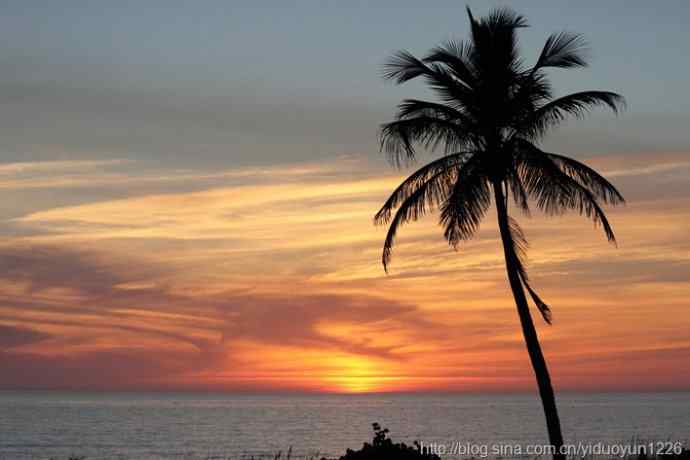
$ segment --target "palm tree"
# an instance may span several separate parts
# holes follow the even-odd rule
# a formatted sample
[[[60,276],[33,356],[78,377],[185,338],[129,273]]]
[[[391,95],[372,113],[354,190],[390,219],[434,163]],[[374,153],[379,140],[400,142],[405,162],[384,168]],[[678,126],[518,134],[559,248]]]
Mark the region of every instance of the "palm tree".
[[[535,373],[544,410],[551,445],[555,447],[554,459],[565,458],[558,451],[563,442],[553,388],[529,308],[525,289],[547,323],[551,325],[551,310],[530,285],[524,262],[526,239],[516,220],[508,215],[509,195],[517,208],[529,215],[530,204],[551,215],[573,210],[600,225],[609,241],[615,244],[615,236],[600,204],[621,205],[625,200],[612,184],[591,168],[569,157],[543,151],[539,143],[548,130],[570,116],[580,117],[597,105],[607,106],[617,113],[625,101],[619,94],[605,91],[586,91],[555,98],[545,72],[549,68],[571,69],[586,66],[583,41],[580,35],[562,32],[549,36],[534,66],[526,66],[518,51],[516,30],[527,26],[525,19],[508,8],[497,9],[485,18],[475,19],[468,7],[471,35],[469,41],[450,41],[434,48],[426,56],[418,58],[405,51],[398,52],[386,63],[384,77],[399,84],[418,78],[423,79],[437,96],[437,102],[407,98],[400,104],[394,121],[381,125],[381,148],[398,167],[415,161],[415,146],[421,146],[432,151],[441,148],[443,155],[419,169],[398,186],[375,216],[375,223],[389,225],[381,260],[387,273],[395,237],[400,226],[438,208],[445,238],[454,247],[474,235],[493,198],[495,204],[509,283],[512,290],[529,356]]]

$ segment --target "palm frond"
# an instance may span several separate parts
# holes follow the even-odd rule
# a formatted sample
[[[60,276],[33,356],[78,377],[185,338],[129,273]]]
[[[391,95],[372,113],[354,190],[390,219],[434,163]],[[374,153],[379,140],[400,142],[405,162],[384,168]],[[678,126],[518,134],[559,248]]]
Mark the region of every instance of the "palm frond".
[[[548,67],[564,68],[585,67],[587,64],[585,57],[586,43],[581,35],[565,32],[561,32],[549,36],[533,69],[533,72],[541,68]]]
[[[507,7],[501,7],[493,10],[483,22],[483,24],[492,30],[522,28],[529,26],[525,17],[517,13],[513,10]]]
[[[529,27],[525,17],[516,13],[515,11],[507,7],[502,7],[494,9],[489,15],[484,18],[477,20],[474,17],[468,5],[466,9],[470,23],[472,27],[472,34],[474,39],[476,34],[480,34],[488,32],[496,32],[504,29],[509,30],[520,28]]]
[[[541,314],[545,322],[550,325],[552,324],[552,313],[549,306],[543,301],[530,285],[526,278],[522,278],[522,283],[526,288],[537,308]]]
[[[473,49],[472,61],[479,74],[484,77],[495,78],[496,72],[515,72],[519,65],[519,56],[517,46],[516,29],[528,26],[526,19],[508,7],[494,9],[491,14],[484,18],[478,20],[474,18],[468,6],[467,10],[471,25],[471,33]]]
[[[381,225],[389,223],[393,212],[398,206],[409,198],[421,187],[425,186],[428,180],[442,172],[451,168],[455,168],[463,164],[473,152],[459,152],[454,154],[444,156],[427,164],[416,171],[408,177],[395,189],[375,216],[373,221],[377,225]]]
[[[390,162],[399,167],[404,164],[413,163],[416,159],[415,144],[428,148],[435,148],[440,144],[444,144],[445,150],[449,151],[460,147],[464,144],[463,133],[455,122],[435,117],[425,116],[419,116],[411,118],[406,118],[383,124],[380,130],[380,149],[388,154]]]
[[[454,122],[461,125],[469,125],[470,121],[464,113],[451,106],[430,101],[415,99],[404,99],[398,106],[398,111],[396,115],[397,119],[413,118],[419,116],[424,116],[441,119]]]
[[[392,80],[397,84],[401,84],[413,79],[420,77],[424,78],[429,86],[446,102],[454,104],[462,104],[466,97],[471,94],[467,87],[457,78],[452,73],[445,65],[435,62],[425,63],[423,60],[419,59],[407,51],[403,50],[395,53],[389,60],[384,63],[383,70],[383,78],[387,80]]]
[[[617,190],[615,186],[593,169],[586,165],[566,156],[552,153],[545,154],[560,167],[563,172],[574,178],[593,193],[596,198],[607,204],[614,205],[624,204],[625,200],[621,193]]]
[[[413,79],[431,72],[431,69],[423,62],[406,50],[396,51],[384,64],[382,77],[386,80],[392,80],[397,84],[401,84]]]
[[[508,255],[511,259],[512,264],[515,266],[520,280],[527,290],[540,313],[547,324],[552,324],[552,316],[550,308],[541,298],[530,285],[529,279],[527,273],[526,254],[529,245],[523,231],[516,220],[509,217],[509,224],[508,228],[510,241],[508,247]]]
[[[444,229],[444,235],[451,246],[455,247],[463,240],[470,240],[478,228],[483,217],[491,202],[491,195],[488,180],[479,167],[479,156],[475,156],[461,168],[450,192],[440,208],[440,222]]]
[[[517,173],[517,171],[512,171],[508,177],[507,182],[516,205],[525,215],[530,216],[530,211],[527,193],[520,177]]]
[[[514,125],[519,126],[526,119],[530,119],[536,109],[552,98],[552,88],[550,83],[546,76],[539,72],[535,73],[525,72],[515,78],[515,83],[512,89],[510,98],[508,102],[509,106],[508,108],[514,117]]]
[[[390,222],[389,228],[385,239],[382,254],[382,262],[385,272],[387,273],[398,229],[404,224],[411,221],[415,221],[424,215],[432,208],[439,205],[446,197],[455,177],[457,173],[453,168],[445,168],[431,176],[416,188],[412,193],[408,195],[398,208],[393,218]],[[385,211],[381,208],[384,214],[391,211]]]
[[[553,100],[536,109],[532,115],[523,123],[517,131],[520,134],[525,134],[530,137],[543,135],[545,131],[549,128],[557,125],[569,116],[577,118],[581,118],[593,108],[599,106],[608,106],[614,113],[618,114],[625,106],[625,101],[623,97],[616,93],[605,91],[584,91],[567,95]]]
[[[447,42],[432,49],[427,56],[423,58],[423,62],[430,64],[441,64],[446,66],[457,80],[468,89],[472,89],[476,84],[476,72],[471,61],[473,50],[472,44],[461,41],[448,40]]]
[[[518,272],[522,278],[527,279],[526,266],[527,250],[529,245],[523,231],[516,220],[509,216],[508,224],[509,223],[508,227],[510,239],[509,252],[511,258],[516,267]]]
[[[548,214],[555,214],[559,215],[569,210],[574,210],[591,219],[595,225],[601,225],[609,242],[616,244],[615,236],[606,216],[593,193],[579,182],[563,172],[549,156],[528,142],[521,142],[521,148],[516,157],[520,174],[527,191],[536,201],[538,207]]]

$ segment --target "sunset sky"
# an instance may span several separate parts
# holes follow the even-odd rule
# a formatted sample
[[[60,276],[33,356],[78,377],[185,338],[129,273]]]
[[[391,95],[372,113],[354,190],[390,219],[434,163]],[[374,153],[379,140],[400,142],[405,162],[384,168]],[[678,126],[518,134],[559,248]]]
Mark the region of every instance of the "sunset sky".
[[[475,240],[454,250],[444,241],[435,214],[402,229],[388,276],[379,262],[385,228],[373,226],[372,216],[406,172],[391,168],[378,152],[377,127],[390,119],[400,98],[429,96],[418,83],[396,87],[381,81],[381,63],[397,48],[422,53],[444,39],[468,35],[463,1],[418,2],[252,1],[41,2],[5,1],[0,27],[0,389],[78,389],[367,392],[380,391],[534,391],[535,385],[505,274],[495,214],[489,212]],[[552,327],[533,312],[557,390],[690,390],[690,104],[687,24],[690,18],[683,2],[612,1],[550,2],[513,3],[532,25],[520,35],[525,57],[535,59],[547,34],[564,29],[583,33],[592,47],[590,69],[551,73],[558,94],[585,89],[615,90],[627,97],[628,109],[618,117],[602,111],[583,121],[571,121],[547,138],[545,148],[580,159],[608,177],[626,197],[627,206],[607,210],[618,238],[618,248],[607,243],[602,232],[580,216],[519,218],[530,241],[530,279],[555,313]],[[468,2],[478,15],[486,13],[494,2]]]

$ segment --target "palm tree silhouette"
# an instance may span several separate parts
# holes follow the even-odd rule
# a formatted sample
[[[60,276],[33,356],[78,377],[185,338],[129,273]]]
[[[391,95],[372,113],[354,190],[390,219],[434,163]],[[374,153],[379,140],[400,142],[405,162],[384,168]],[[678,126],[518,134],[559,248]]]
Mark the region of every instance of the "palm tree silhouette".
[[[375,216],[375,223],[389,225],[383,249],[382,262],[387,272],[396,233],[401,225],[419,218],[434,209],[438,209],[445,237],[453,247],[473,236],[491,203],[493,194],[510,286],[512,290],[529,356],[534,370],[545,414],[550,442],[556,448],[555,459],[565,458],[558,451],[563,441],[552,384],[529,309],[525,288],[547,323],[551,324],[551,310],[530,285],[524,262],[527,241],[517,222],[508,213],[509,195],[520,210],[529,215],[530,203],[551,216],[573,210],[601,225],[609,241],[615,243],[614,234],[600,203],[616,205],[625,201],[613,185],[591,168],[571,158],[541,150],[538,144],[546,132],[569,116],[581,117],[597,105],[607,106],[617,113],[625,102],[619,94],[603,91],[586,91],[555,98],[545,72],[547,68],[574,68],[586,66],[583,41],[580,35],[562,32],[549,36],[533,67],[525,66],[517,47],[516,30],[527,26],[525,18],[506,8],[498,9],[483,18],[475,19],[468,7],[471,35],[469,41],[450,41],[433,49],[424,57],[418,58],[405,51],[398,52],[386,63],[384,77],[399,84],[418,78],[423,79],[439,98],[438,102],[406,98],[399,106],[395,120],[381,126],[381,148],[398,167],[415,161],[415,146],[422,146],[432,151],[441,148],[443,155],[415,172],[399,185]]]

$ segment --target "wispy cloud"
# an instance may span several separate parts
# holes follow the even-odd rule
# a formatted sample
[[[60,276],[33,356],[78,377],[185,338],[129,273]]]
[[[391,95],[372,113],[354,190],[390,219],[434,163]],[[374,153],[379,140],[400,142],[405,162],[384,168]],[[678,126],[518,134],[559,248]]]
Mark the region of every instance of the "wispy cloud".
[[[31,173],[63,173],[67,171],[77,171],[81,172],[116,165],[121,165],[129,162],[132,160],[120,159],[112,159],[110,160],[92,160],[46,161],[24,162],[5,163],[0,164],[0,175],[8,175],[13,176]]]
[[[0,164],[0,189],[20,190],[31,189],[57,189],[107,187],[119,187],[152,184],[196,183],[201,185],[224,181],[237,184],[275,181],[286,182],[295,182],[306,179],[313,180],[331,180],[342,175],[343,167],[361,162],[356,157],[340,159],[342,163],[339,167],[334,164],[312,164],[253,167],[219,170],[179,169],[157,168],[128,159],[93,161],[43,161]]]
[[[650,175],[654,174],[675,171],[690,169],[690,161],[682,161],[680,162],[672,162],[625,169],[620,169],[605,171],[603,172],[606,177],[620,177],[629,176]]]

